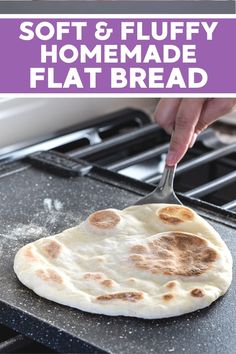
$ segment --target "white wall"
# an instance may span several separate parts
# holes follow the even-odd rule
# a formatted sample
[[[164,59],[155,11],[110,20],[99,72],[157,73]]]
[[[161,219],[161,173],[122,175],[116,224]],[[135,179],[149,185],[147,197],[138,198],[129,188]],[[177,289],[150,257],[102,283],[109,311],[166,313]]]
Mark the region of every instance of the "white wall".
[[[154,109],[158,99],[146,99],[142,98],[138,99],[88,98],[27,98],[22,98],[16,99],[0,99],[0,148],[37,138],[42,138],[46,135],[85,120],[123,108],[130,107],[141,108],[150,114]]]

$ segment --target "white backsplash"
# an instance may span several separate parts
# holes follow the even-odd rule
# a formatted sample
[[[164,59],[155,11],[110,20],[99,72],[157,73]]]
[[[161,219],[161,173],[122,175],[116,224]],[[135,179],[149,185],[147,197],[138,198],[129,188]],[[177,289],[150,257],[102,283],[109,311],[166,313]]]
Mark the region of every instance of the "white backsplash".
[[[62,98],[14,98],[10,99],[0,99],[0,148],[6,148],[7,153],[7,146],[22,143],[38,138],[42,139],[47,136],[65,128],[116,110],[128,107],[135,108],[139,108],[151,114],[155,108],[157,99],[141,98]]]

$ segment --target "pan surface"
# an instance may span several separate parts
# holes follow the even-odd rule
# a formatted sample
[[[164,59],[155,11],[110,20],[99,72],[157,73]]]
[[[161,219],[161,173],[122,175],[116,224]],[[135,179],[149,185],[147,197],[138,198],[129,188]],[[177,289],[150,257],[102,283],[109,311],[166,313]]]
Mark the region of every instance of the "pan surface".
[[[122,181],[119,186],[118,178],[107,183],[103,173],[81,177],[62,177],[20,162],[11,170],[0,175],[0,198],[1,202],[0,215],[0,277],[1,281],[0,294],[0,322],[61,352],[92,353],[102,352],[115,353],[184,353],[194,354],[201,353],[215,354],[220,353],[234,353],[236,345],[236,314],[235,310],[236,288],[235,277],[227,294],[208,308],[178,317],[160,320],[145,320],[133,318],[117,317],[111,317],[87,313],[51,302],[41,298],[25,287],[17,279],[13,270],[13,262],[15,254],[20,247],[43,236],[57,233],[69,227],[76,225],[93,211],[107,207],[122,208],[135,202],[140,196],[135,192],[131,192],[124,188],[125,176],[121,177]],[[197,203],[191,204],[191,200],[186,199],[191,206],[209,221],[215,227],[229,247],[233,256],[236,257],[236,225],[235,220],[222,216],[220,212],[210,213],[207,208]],[[127,185],[132,184],[127,178]],[[133,190],[137,190],[134,183]]]

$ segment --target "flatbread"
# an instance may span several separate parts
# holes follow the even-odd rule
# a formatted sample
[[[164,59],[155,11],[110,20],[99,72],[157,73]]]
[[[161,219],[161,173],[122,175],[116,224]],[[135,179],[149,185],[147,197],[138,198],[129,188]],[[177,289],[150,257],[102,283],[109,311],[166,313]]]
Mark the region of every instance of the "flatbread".
[[[176,316],[206,307],[226,292],[230,285],[232,278],[232,257],[226,245],[210,224],[192,210],[182,206],[162,204],[148,204],[146,205],[129,207],[123,210],[109,209],[98,211],[92,214],[79,226],[66,230],[60,234],[40,239],[23,247],[17,252],[14,263],[14,269],[17,276],[22,283],[39,295],[50,300],[79,309],[84,311],[115,316],[119,315],[139,317],[149,319]]]

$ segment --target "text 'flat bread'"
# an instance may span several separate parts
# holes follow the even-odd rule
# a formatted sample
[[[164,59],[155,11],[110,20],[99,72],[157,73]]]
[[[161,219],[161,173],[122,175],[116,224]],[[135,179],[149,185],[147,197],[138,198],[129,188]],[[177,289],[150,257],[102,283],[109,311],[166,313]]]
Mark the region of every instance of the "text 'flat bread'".
[[[208,306],[227,291],[232,279],[232,259],[229,250],[217,232],[202,218],[191,209],[181,206],[161,204],[149,204],[140,206],[133,206],[123,210],[109,209],[95,212],[77,227],[66,230],[60,234],[40,239],[21,248],[16,255],[14,263],[14,269],[17,276],[22,283],[39,295],[53,301],[89,312],[110,315],[121,315],[145,318],[159,318],[175,316],[190,312]]]

